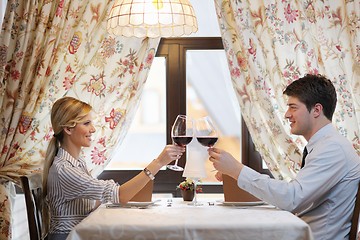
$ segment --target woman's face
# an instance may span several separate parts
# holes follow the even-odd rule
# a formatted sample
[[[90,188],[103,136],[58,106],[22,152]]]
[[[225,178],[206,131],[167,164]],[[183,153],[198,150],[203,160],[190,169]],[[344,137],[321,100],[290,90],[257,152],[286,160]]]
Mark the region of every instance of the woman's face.
[[[91,144],[92,139],[92,135],[95,131],[95,129],[92,123],[92,117],[90,112],[89,114],[84,117],[82,121],[76,124],[76,126],[70,129],[71,134],[69,136],[70,140],[72,144],[79,148],[84,147],[89,147]]]

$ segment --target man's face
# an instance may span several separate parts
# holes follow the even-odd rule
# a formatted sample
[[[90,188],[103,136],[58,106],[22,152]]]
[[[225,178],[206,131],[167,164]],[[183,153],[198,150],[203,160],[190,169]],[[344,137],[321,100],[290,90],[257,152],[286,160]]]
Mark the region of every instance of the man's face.
[[[313,121],[312,114],[311,114],[313,110],[310,111],[310,114],[307,109],[305,104],[303,103],[296,97],[289,96],[288,99],[288,109],[286,113],[285,112],[285,117],[289,120],[291,128],[291,133],[297,135],[303,135],[307,140],[310,138],[312,130]]]

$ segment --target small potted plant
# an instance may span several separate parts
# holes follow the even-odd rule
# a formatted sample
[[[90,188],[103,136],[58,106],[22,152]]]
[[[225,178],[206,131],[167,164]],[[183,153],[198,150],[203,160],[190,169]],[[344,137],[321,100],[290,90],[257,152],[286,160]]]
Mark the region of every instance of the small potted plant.
[[[178,187],[176,188],[181,190],[181,194],[183,198],[184,201],[192,201],[194,197],[194,182],[192,179],[188,178],[187,178],[177,186]],[[199,185],[197,185],[196,189],[196,193],[201,193],[202,191],[202,187]]]

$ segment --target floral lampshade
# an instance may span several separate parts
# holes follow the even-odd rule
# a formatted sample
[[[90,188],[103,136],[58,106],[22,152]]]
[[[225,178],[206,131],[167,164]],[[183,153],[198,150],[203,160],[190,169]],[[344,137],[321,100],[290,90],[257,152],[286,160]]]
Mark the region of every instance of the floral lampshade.
[[[116,0],[111,10],[107,25],[108,32],[115,35],[130,37],[134,36],[139,38],[146,37],[154,38],[159,37],[178,37],[184,35],[189,35],[198,30],[197,20],[192,6],[188,0]]]

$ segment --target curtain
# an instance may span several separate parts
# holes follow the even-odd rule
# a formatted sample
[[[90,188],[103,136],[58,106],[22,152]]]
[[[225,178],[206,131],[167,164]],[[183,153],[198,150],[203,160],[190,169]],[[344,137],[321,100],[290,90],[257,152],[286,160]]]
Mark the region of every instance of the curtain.
[[[0,155],[0,239],[11,239],[11,197],[14,193],[13,183],[19,184],[19,176],[41,170],[48,142],[52,136],[49,114],[54,101],[66,95],[73,96],[91,104],[96,116],[94,123],[96,129],[94,145],[84,150],[83,155],[87,160],[88,167],[94,176],[99,175],[111,158],[113,150],[124,137],[137,107],[144,84],[160,39],[144,39],[116,37],[106,34],[106,21],[113,1],[91,0],[56,1],[26,0],[8,0],[0,38]]]
[[[287,85],[307,73],[315,74],[320,73],[328,77],[333,83],[337,91],[338,102],[332,123],[352,144],[360,156],[360,149],[359,131],[360,119],[360,1],[322,1],[318,0],[302,1],[279,0],[273,1],[257,0],[251,1],[229,0],[215,0],[215,5],[233,85],[243,116],[256,147],[271,172],[275,178],[289,180],[295,176],[300,167],[302,149],[307,144],[303,137],[290,135],[290,126],[284,116],[287,109],[286,100],[282,93]]]

